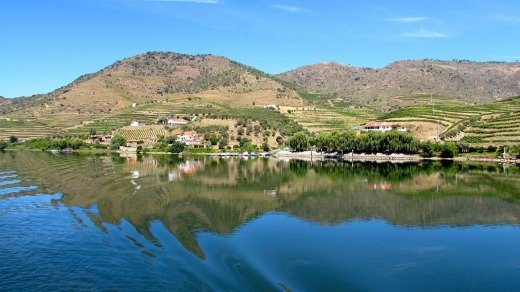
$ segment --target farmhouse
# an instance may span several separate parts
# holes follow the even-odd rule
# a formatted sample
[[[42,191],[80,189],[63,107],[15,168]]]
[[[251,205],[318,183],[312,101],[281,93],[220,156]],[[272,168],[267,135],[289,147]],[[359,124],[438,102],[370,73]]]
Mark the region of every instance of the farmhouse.
[[[364,131],[377,131],[384,132],[392,130],[394,127],[390,124],[386,122],[368,122],[368,123],[360,127]],[[398,126],[397,131],[404,132],[408,130],[407,128],[403,127],[399,127]]]
[[[167,122],[168,125],[184,125],[188,124],[188,121],[184,120],[185,119],[169,118]]]
[[[202,137],[198,136],[196,132],[194,131],[189,131],[179,135],[177,135],[177,137],[176,141],[179,141],[184,143],[188,146],[192,146],[195,148],[199,148],[204,146],[203,139]]]
[[[98,134],[92,134],[94,135],[90,135],[89,138],[92,141],[96,141],[96,140],[100,142],[101,143],[109,143],[111,140],[112,139],[112,135]]]

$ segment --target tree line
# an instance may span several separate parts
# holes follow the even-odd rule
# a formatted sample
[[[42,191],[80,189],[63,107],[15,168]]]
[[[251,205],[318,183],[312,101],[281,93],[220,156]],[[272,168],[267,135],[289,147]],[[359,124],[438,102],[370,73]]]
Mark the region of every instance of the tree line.
[[[337,130],[325,133],[321,133],[314,137],[310,137],[307,133],[301,132],[297,133],[288,140],[289,147],[297,151],[307,150],[312,147],[319,151],[334,152],[350,152],[389,153],[399,153],[416,154],[421,148],[421,144],[419,140],[413,137],[410,133],[404,132],[399,132],[395,130],[386,132],[372,131],[357,133],[351,129],[341,131]]]

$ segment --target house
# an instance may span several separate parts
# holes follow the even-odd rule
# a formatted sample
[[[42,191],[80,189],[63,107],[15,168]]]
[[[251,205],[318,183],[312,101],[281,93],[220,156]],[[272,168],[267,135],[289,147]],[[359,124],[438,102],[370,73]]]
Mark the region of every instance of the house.
[[[99,141],[101,143],[109,143],[111,141],[112,137],[112,135],[98,134],[92,134],[94,135],[90,135],[89,138],[90,139],[93,141]]]
[[[386,122],[368,122],[368,123],[362,126],[361,129],[364,131],[377,131],[384,132],[392,130],[393,127],[389,124]]]
[[[188,121],[184,120],[185,119],[170,118],[167,120],[167,124],[170,125],[184,125],[188,124]]]
[[[390,124],[386,122],[370,122],[360,127],[364,131],[376,131],[385,132],[394,129],[394,127]],[[405,127],[397,127],[397,131],[401,132],[405,132],[409,130]]]
[[[187,131],[180,135],[177,135],[177,137],[176,141],[182,142],[186,144],[186,146],[192,146],[195,148],[199,148],[204,147],[204,145],[203,138],[197,135],[198,134],[194,131]]]
[[[135,127],[142,126],[145,124],[141,123],[137,122],[139,121],[132,121],[130,124],[130,126]]]
[[[277,109],[277,105],[273,104],[266,104],[268,105],[264,105],[263,108],[270,108]]]

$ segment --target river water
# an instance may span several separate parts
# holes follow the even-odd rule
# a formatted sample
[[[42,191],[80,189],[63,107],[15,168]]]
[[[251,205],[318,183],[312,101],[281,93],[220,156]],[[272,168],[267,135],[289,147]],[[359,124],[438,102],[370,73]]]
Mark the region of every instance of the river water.
[[[151,291],[164,290],[185,291],[406,291],[517,290],[520,284],[520,168],[514,165],[441,163],[427,161],[417,164],[358,163],[326,161],[283,161],[272,159],[252,159],[166,156],[126,157],[107,155],[54,154],[43,152],[0,152],[0,291],[41,290],[90,291],[94,290]]]

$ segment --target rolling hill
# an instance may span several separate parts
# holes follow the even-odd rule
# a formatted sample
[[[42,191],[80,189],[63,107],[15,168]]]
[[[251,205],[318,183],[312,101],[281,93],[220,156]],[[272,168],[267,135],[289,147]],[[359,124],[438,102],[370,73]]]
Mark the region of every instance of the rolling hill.
[[[421,60],[413,61],[399,61],[381,69],[359,68],[332,63],[325,63],[307,66],[274,76],[223,57],[211,55],[187,55],[168,52],[150,52],[121,60],[97,72],[81,76],[73,82],[50,93],[10,99],[0,97],[0,140],[15,135],[21,140],[59,135],[64,136],[84,136],[93,129],[108,133],[127,125],[134,120],[154,125],[158,116],[170,116],[196,120],[194,127],[208,128],[212,126],[228,129],[229,136],[236,136],[239,125],[260,128],[263,134],[252,136],[253,142],[260,143],[266,138],[273,144],[277,135],[285,137],[302,127],[312,132],[343,129],[377,119],[383,119],[409,127],[422,139],[459,128],[459,124],[466,123],[465,140],[492,144],[494,135],[503,128],[508,128],[500,143],[517,136],[520,131],[517,100],[509,101],[511,97],[520,95],[520,63]],[[275,104],[279,110],[273,113],[262,111],[265,104]],[[436,113],[430,113],[432,99],[437,107]],[[480,121],[464,122],[478,115]],[[498,125],[487,126],[488,122]]]
[[[27,97],[0,100],[0,129],[3,127],[2,136],[17,135],[22,139],[47,136],[54,133],[84,133],[89,131],[77,129],[96,127],[109,131],[127,124],[134,119],[143,119],[147,122],[151,122],[159,115],[178,114],[188,114],[214,112],[221,108],[240,108],[273,104],[289,106],[303,105],[303,100],[295,90],[288,88],[263,72],[222,57],[210,55],[187,55],[165,52],[151,52],[119,61],[95,73],[82,76],[70,84],[49,93]],[[38,131],[32,131],[26,135],[21,129],[31,129],[36,127]]]
[[[399,61],[380,69],[360,68],[333,63],[324,63],[301,67],[294,70],[277,75],[277,77],[303,88],[310,93],[321,94],[327,94],[348,101],[359,102],[388,111],[420,103],[428,102],[427,98],[431,93],[444,97],[447,102],[462,104],[489,103],[520,95],[520,63],[477,62],[465,61],[444,61],[424,59],[413,61]]]

